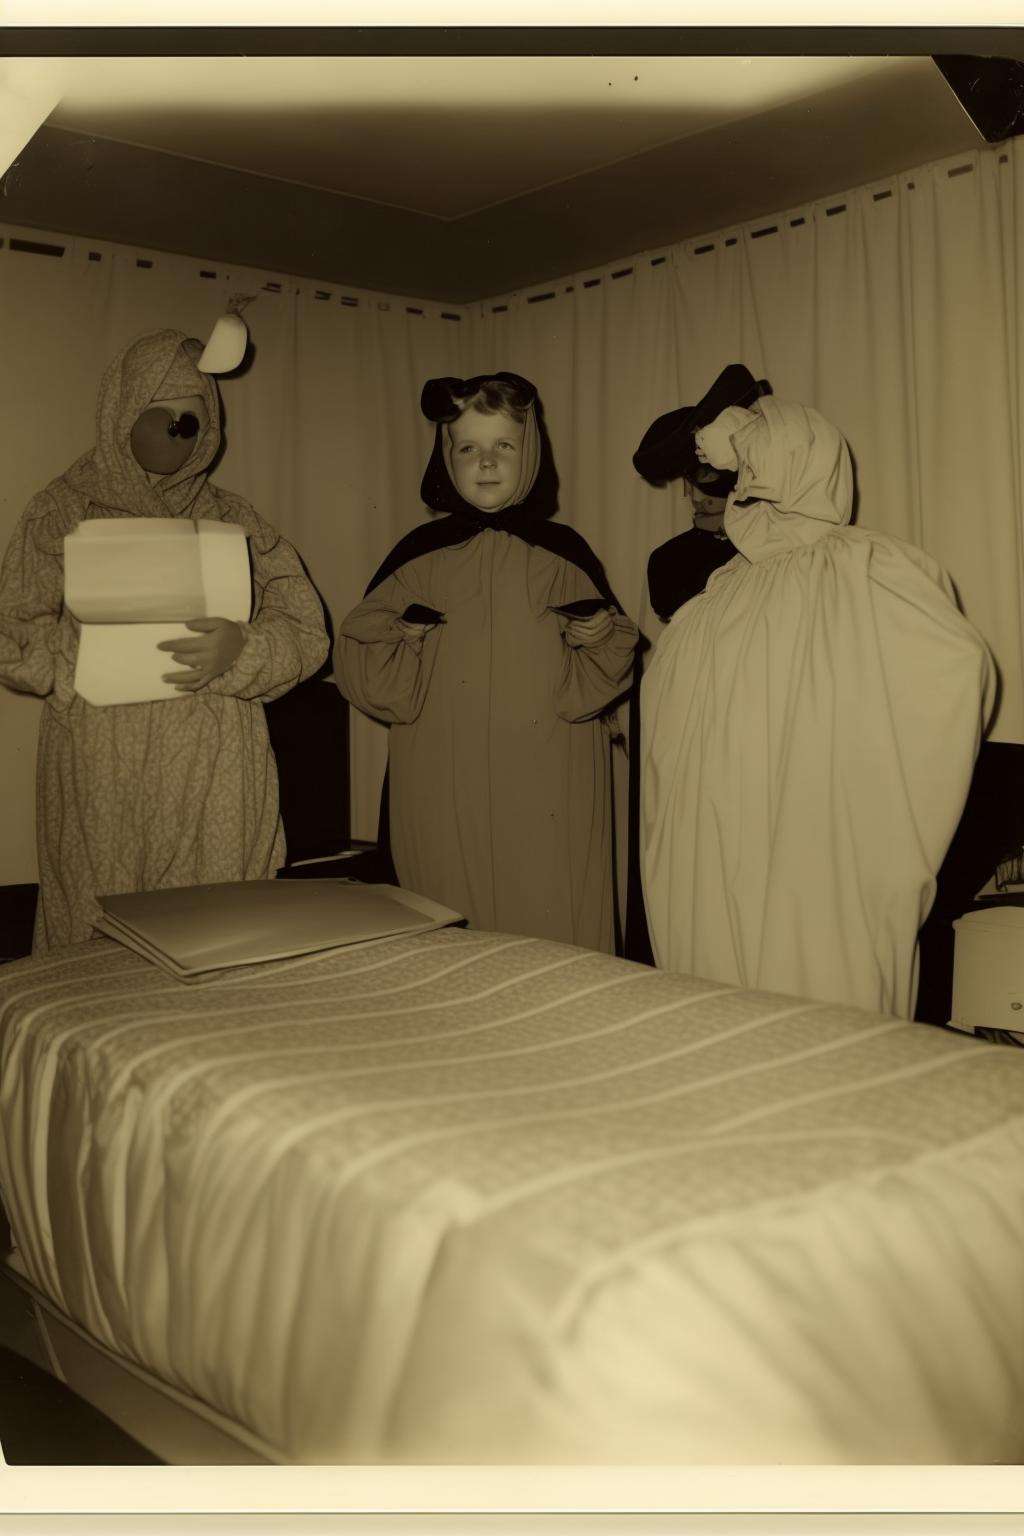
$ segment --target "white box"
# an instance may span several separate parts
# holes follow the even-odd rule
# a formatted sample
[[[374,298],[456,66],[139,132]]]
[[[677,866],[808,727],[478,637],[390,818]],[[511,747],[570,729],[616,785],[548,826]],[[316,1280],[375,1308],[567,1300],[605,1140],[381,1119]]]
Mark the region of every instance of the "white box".
[[[955,922],[955,949],[951,1024],[955,1027],[971,1033],[980,1028],[1024,1032],[1024,906],[1007,905],[970,912]]]

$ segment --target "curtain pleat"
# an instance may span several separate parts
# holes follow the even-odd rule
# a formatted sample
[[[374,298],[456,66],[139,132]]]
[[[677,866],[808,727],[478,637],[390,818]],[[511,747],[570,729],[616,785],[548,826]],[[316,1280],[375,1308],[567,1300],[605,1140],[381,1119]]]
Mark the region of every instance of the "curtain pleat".
[[[841,427],[855,455],[859,522],[922,545],[950,571],[968,615],[991,644],[1002,674],[996,740],[1024,740],[1024,452],[1020,415],[1024,377],[1021,296],[1024,279],[1024,149],[1014,140],[545,285],[463,308],[381,295],[67,237],[0,228],[0,323],[6,366],[0,370],[0,426],[5,470],[0,490],[0,541],[5,542],[28,498],[91,444],[93,406],[102,365],[134,334],[168,324],[205,336],[232,292],[257,294],[246,314],[257,347],[253,368],[223,384],[228,443],[214,478],[242,494],[296,543],[337,624],[393,542],[424,516],[417,489],[432,437],[417,408],[421,383],[431,374],[513,369],[535,380],[543,399],[561,481],[560,515],[592,543],[626,609],[639,615],[649,551],[691,523],[680,485],[648,487],[632,469],[631,455],[655,415],[698,398],[726,362],[743,361],[782,396],[811,402]],[[31,811],[37,704],[3,692],[0,773],[6,788],[0,883],[35,878]],[[357,836],[374,834],[385,732],[356,716],[353,723],[353,826]],[[12,250],[11,236],[62,252]]]
[[[921,545],[951,572],[967,614],[987,638],[999,663],[1002,686],[994,739],[1024,740],[1021,373],[1023,349],[1019,311],[1024,265],[1024,148],[1016,141],[955,157],[898,176],[552,284],[553,298],[535,305],[533,294],[503,296],[478,307],[472,335],[477,367],[507,356],[535,379],[547,404],[563,482],[560,515],[587,535],[604,559],[613,585],[634,614],[640,612],[647,556],[658,543],[690,526],[690,508],[680,486],[649,488],[633,471],[629,456],[656,415],[699,398],[725,363],[738,360],[771,381],[777,395],[813,403],[845,432],[857,463],[858,522]]]

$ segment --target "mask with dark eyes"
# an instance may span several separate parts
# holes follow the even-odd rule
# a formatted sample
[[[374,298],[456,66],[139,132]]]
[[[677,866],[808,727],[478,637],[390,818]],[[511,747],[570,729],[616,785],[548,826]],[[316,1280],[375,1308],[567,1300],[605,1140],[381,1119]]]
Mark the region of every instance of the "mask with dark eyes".
[[[130,442],[132,454],[141,467],[149,472],[164,475],[174,473],[186,463],[195,449],[200,423],[196,415],[188,411],[178,414],[165,407],[151,406],[139,416],[132,428]]]

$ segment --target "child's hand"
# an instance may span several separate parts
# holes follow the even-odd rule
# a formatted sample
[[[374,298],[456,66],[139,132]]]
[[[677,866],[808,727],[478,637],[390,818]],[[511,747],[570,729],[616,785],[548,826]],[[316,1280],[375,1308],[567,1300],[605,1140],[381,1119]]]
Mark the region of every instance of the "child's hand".
[[[173,652],[173,661],[190,670],[164,674],[163,680],[175,684],[177,691],[196,691],[227,671],[237,658],[245,643],[245,637],[238,623],[220,618],[207,618],[188,622],[186,628],[196,633],[196,638],[180,638],[159,643],[157,649]]]
[[[437,626],[432,624],[413,622],[400,617],[394,621],[397,627],[407,642],[417,651],[421,649],[424,637],[429,631]]]
[[[603,609],[589,618],[570,620],[564,632],[566,642],[574,648],[585,647],[596,647],[604,644],[614,631],[614,623],[611,613],[608,609]]]

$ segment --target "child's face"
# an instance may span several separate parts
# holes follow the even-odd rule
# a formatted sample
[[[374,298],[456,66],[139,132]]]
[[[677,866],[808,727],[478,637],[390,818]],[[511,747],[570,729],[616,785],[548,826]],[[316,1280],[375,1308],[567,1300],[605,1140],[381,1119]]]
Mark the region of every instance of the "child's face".
[[[496,511],[508,503],[519,483],[525,426],[502,413],[484,414],[472,406],[449,425],[452,444],[451,466],[456,488],[465,501],[484,512]]]
[[[688,492],[694,515],[703,518],[708,518],[723,515],[727,504],[727,498],[709,495],[698,486],[688,486]]]

